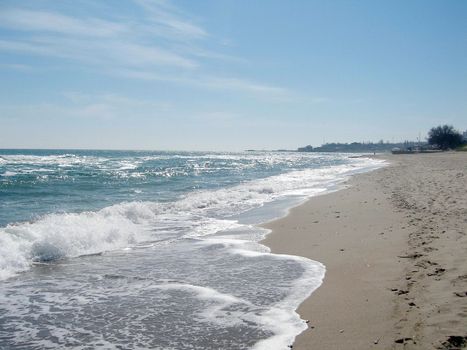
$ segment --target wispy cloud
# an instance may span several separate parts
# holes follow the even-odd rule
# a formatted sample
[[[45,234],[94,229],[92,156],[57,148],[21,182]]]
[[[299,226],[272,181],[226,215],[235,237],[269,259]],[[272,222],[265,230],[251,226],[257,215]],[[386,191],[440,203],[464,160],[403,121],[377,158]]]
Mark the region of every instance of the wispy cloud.
[[[141,99],[137,99],[119,95],[107,93],[103,94],[91,95],[75,92],[66,92],[62,94],[64,99],[58,103],[46,103],[14,105],[4,105],[0,106],[0,119],[36,119],[39,114],[42,118],[77,119],[95,119],[100,120],[131,119],[158,118],[166,114],[171,108],[171,104],[164,102],[158,102]]]
[[[119,68],[129,67],[148,68],[161,67],[168,66],[191,69],[199,64],[195,61],[166,49],[154,46],[147,46],[132,42],[124,41],[91,41],[81,38],[63,38],[43,37],[32,37],[29,42],[5,43],[15,45],[17,50],[23,50],[33,52],[44,55],[49,55],[71,59],[77,59],[85,63],[89,63],[104,66],[113,66]],[[2,44],[0,41],[0,48]]]
[[[195,61],[166,47],[151,42],[150,34],[141,29],[138,25],[133,25],[129,19],[125,22],[115,22],[94,18],[75,18],[54,12],[26,10],[22,9],[6,9],[0,13],[0,26],[17,32],[21,34],[18,38],[0,41],[0,50],[26,53],[80,61],[89,64],[95,64],[114,65],[118,67],[135,66],[142,68],[160,66],[173,66],[190,69],[198,65]]]
[[[144,8],[148,14],[149,21],[156,25],[153,32],[163,33],[169,36],[182,38],[199,39],[208,36],[208,33],[201,27],[183,18],[179,10],[166,1],[154,0],[135,0],[134,2]]]
[[[95,18],[77,19],[54,12],[28,10],[24,9],[13,8],[0,11],[0,25],[3,27],[26,32],[46,32],[60,34],[64,34],[95,37],[112,37],[129,31],[129,28],[122,24],[107,21]]]
[[[10,70],[14,70],[18,71],[29,72],[33,70],[33,68],[29,65],[14,63],[0,63],[0,69],[2,68]]]
[[[210,39],[210,34],[192,18],[166,0],[132,0],[142,14],[137,12],[130,14],[116,16],[112,13],[99,16],[94,11],[92,16],[74,15],[46,10],[35,10],[15,7],[2,9],[0,13],[0,27],[6,28],[12,34],[0,40],[0,52],[11,52],[28,56],[34,55],[62,60],[70,64],[79,63],[79,67],[91,68],[101,74],[110,74],[123,78],[166,82],[193,87],[221,90],[233,90],[253,94],[284,96],[289,92],[284,88],[256,82],[240,77],[221,77],[209,73],[205,60],[218,60],[241,63],[245,60],[202,48],[202,43]]]
[[[288,91],[284,88],[268,85],[258,83],[242,79],[234,78],[229,78],[209,77],[199,82],[201,85],[217,89],[230,89],[239,90],[269,94],[286,94]]]
[[[206,75],[190,78],[192,77],[185,77],[164,75],[146,71],[134,70],[118,70],[111,73],[124,77],[134,79],[150,81],[159,81],[182,85],[198,87],[217,90],[231,90],[243,92],[267,95],[271,95],[275,97],[290,97],[291,92],[287,89],[281,87],[259,83],[245,79],[226,77],[218,77]]]

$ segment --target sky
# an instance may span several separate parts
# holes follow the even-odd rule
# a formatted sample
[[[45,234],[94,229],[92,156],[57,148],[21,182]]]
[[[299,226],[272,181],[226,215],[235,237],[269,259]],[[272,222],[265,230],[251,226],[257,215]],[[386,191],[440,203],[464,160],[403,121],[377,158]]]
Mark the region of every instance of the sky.
[[[395,0],[322,1],[306,0],[79,0],[0,0],[0,148],[60,148],[239,151],[246,149],[292,149],[309,144],[316,146],[326,142],[398,141],[424,139],[429,129],[440,124],[449,124],[461,131],[467,130],[467,0]]]

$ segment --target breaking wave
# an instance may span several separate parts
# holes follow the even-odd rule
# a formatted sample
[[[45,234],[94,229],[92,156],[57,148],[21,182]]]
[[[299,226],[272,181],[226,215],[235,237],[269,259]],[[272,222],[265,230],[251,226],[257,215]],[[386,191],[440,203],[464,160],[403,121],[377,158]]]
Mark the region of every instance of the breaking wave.
[[[367,159],[359,159],[348,164],[315,169],[299,170],[246,182],[235,186],[213,190],[192,191],[171,202],[141,201],[125,202],[94,211],[86,211],[78,213],[59,213],[47,214],[32,222],[12,223],[0,229],[0,279],[8,278],[28,269],[36,262],[45,262],[127,248],[141,243],[170,238],[176,239],[200,237],[238,226],[238,222],[231,217],[279,199],[294,196],[305,198],[323,193],[344,180],[351,174],[380,166],[379,162]],[[70,156],[64,156],[58,159],[69,161]]]

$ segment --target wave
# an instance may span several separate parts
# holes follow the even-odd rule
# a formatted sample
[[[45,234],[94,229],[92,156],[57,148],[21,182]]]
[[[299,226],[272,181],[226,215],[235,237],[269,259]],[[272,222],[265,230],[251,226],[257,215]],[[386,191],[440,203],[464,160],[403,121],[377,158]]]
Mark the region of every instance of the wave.
[[[350,164],[316,169],[299,170],[247,182],[231,187],[212,190],[194,191],[172,202],[126,202],[107,207],[100,210],[77,213],[58,213],[45,215],[36,221],[10,224],[0,230],[0,279],[6,279],[28,269],[35,262],[53,261],[64,258],[70,258],[126,248],[145,242],[168,238],[175,239],[201,237],[240,226],[236,220],[231,217],[287,196],[300,196],[305,198],[325,191],[341,182],[354,173],[381,166],[381,162],[365,159],[353,160]]]
[[[10,277],[16,273],[28,269],[33,262],[50,261],[68,257],[74,257],[87,254],[92,254],[122,248],[135,243],[139,240],[150,238],[138,226],[138,222],[146,216],[148,208],[142,203],[132,203],[121,207],[107,208],[97,212],[50,214],[43,217],[39,220],[31,223],[11,224],[0,230],[0,278],[4,279]]]

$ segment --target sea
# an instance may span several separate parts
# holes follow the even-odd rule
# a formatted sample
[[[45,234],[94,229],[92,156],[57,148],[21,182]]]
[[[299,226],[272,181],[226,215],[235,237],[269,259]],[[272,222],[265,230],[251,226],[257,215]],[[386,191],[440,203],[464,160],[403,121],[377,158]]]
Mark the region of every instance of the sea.
[[[322,283],[326,269],[322,263],[297,256],[272,254],[261,242],[269,232],[258,225],[287,215],[288,210],[312,197],[340,189],[350,176],[382,167],[382,161],[334,153],[262,152],[235,153],[77,150],[0,150],[0,349],[269,349],[286,349],[308,325],[294,310]]]

